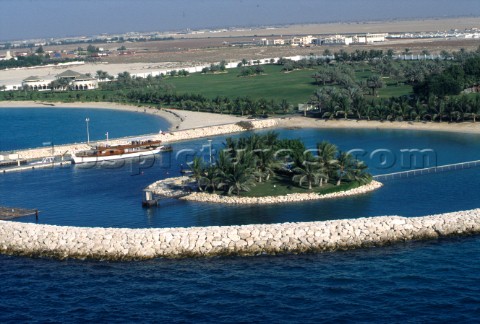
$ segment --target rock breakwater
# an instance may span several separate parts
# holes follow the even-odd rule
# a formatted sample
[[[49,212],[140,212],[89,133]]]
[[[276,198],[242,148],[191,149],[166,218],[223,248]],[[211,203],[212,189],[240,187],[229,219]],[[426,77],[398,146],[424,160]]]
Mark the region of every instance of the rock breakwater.
[[[129,138],[110,140],[108,144],[112,145],[127,144],[133,139],[144,138],[154,140],[160,140],[166,143],[173,143],[179,141],[200,138],[208,137],[241,132],[247,130],[241,123],[229,124],[189,129],[171,132],[165,132],[152,135],[141,135]],[[48,147],[44,147],[17,151],[20,159],[38,159],[52,155],[52,149]],[[62,155],[73,152],[77,150],[85,150],[90,147],[84,143],[79,143],[77,144],[68,144],[55,146],[55,155]],[[278,120],[274,119],[266,119],[264,120],[253,120],[248,122],[248,129],[260,129],[274,127],[278,125]]]
[[[191,181],[188,177],[184,176],[183,177],[169,178],[155,182],[146,188],[155,194],[167,197],[183,196],[179,199],[193,201],[211,203],[236,204],[270,204],[289,203],[316,200],[339,198],[363,194],[373,191],[381,187],[383,183],[373,180],[368,184],[349,190],[326,194],[321,195],[317,193],[296,193],[279,196],[251,197],[228,196],[213,194],[202,192],[194,192],[184,196],[182,195],[187,193],[184,188],[190,188],[189,182]]]
[[[480,209],[420,217],[408,218],[396,216],[388,216],[315,222],[213,227],[145,229],[96,228],[71,227],[0,221],[0,253],[16,255],[64,258],[123,260],[136,260],[157,258],[204,257],[228,255],[248,255],[316,252],[342,250],[383,245],[412,240],[434,239],[448,236],[480,233]]]
[[[268,204],[289,203],[306,201],[339,198],[356,195],[364,194],[380,188],[383,185],[377,181],[372,181],[371,183],[349,190],[326,194],[321,195],[317,193],[296,193],[279,196],[251,197],[225,196],[200,192],[195,192],[187,196],[180,198],[185,200],[194,201],[214,203],[237,204]]]

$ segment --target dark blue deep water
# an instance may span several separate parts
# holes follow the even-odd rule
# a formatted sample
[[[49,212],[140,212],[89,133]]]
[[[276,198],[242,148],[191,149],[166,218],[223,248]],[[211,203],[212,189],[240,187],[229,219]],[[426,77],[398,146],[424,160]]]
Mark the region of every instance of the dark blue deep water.
[[[157,260],[127,263],[40,259],[0,256],[0,322],[37,321],[69,322],[92,321],[129,322],[135,321],[190,322],[407,322],[472,322],[480,319],[480,287],[478,283],[480,264],[480,237],[474,236],[423,242],[410,242],[389,247],[323,254],[176,260]],[[122,165],[100,165],[89,168],[76,166],[14,173],[0,174],[0,205],[37,208],[41,210],[39,223],[63,225],[129,227],[175,227],[306,221],[385,215],[417,216],[480,207],[477,188],[480,181],[480,168],[426,175],[413,178],[387,181],[382,189],[367,195],[336,200],[277,206],[260,206],[235,207],[164,200],[159,208],[147,210],[141,208],[142,189],[157,179],[179,174],[179,167],[196,154],[209,157],[205,139],[174,144],[173,154],[164,154],[153,160],[128,162]],[[279,130],[281,137],[302,138],[310,148],[323,139],[333,141],[343,150],[355,149],[370,166],[373,174],[380,174],[412,168],[402,160],[401,149],[430,149],[436,158],[428,163],[437,165],[480,159],[480,135],[425,132],[373,130]],[[214,151],[222,148],[223,137],[213,138]],[[378,150],[386,153],[387,161],[377,154]],[[0,129],[11,127],[0,120]],[[110,117],[114,123],[117,114],[110,112]],[[139,113],[145,119],[152,118]],[[27,218],[20,221],[35,221]]]

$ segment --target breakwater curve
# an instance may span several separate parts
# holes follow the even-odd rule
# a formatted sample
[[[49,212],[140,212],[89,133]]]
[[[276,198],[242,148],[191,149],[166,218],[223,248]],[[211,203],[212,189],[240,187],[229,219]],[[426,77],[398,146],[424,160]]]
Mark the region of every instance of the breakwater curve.
[[[386,216],[314,222],[290,223],[259,225],[140,229],[71,227],[0,221],[0,253],[14,255],[50,257],[63,259],[68,258],[110,260],[138,260],[158,258],[207,257],[228,255],[237,256],[315,252],[343,250],[385,245],[412,240],[436,239],[449,236],[475,234],[480,233],[480,209],[419,217]]]

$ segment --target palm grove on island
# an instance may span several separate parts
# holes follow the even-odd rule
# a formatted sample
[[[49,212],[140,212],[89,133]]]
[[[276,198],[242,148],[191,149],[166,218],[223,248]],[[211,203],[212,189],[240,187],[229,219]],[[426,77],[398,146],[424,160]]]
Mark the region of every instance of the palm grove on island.
[[[307,149],[303,142],[297,139],[279,139],[277,133],[269,132],[265,134],[255,134],[237,139],[227,138],[224,149],[220,151],[215,161],[207,162],[201,157],[196,156],[190,164],[192,172],[191,176],[195,182],[199,191],[229,195],[241,195],[253,197],[285,195],[291,193],[316,192],[322,194],[351,189],[370,182],[373,177],[366,171],[367,167],[362,161],[356,160],[350,153],[339,151],[335,145],[325,141],[318,143],[315,150]]]

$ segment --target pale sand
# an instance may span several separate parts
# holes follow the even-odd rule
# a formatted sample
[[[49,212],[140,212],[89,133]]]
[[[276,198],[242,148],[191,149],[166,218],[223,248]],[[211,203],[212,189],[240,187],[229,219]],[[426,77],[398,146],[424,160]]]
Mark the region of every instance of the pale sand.
[[[86,63],[82,65],[62,66],[39,66],[27,68],[0,70],[0,85],[20,84],[25,79],[31,76],[38,76],[47,80],[54,80],[56,75],[61,73],[66,70],[70,69],[84,74],[89,73],[95,75],[97,70],[101,70],[115,76],[126,71],[132,74],[150,73],[154,71],[159,71],[193,66],[196,64],[187,62],[183,63],[173,62],[149,63],[124,63],[110,64],[99,62],[95,63]]]
[[[459,123],[413,122],[392,122],[345,120],[324,120],[299,116],[293,116],[279,119],[277,128],[341,128],[350,129],[354,128],[361,129],[388,129],[411,130],[455,132],[460,133],[473,133],[480,134],[480,122],[476,123],[470,122]],[[53,103],[55,107],[70,108],[92,108],[122,110],[150,114],[166,119],[170,124],[169,130],[181,130],[204,127],[234,123],[244,120],[249,120],[245,117],[172,109],[159,109],[104,102],[76,103]],[[52,103],[48,103],[29,101],[0,101],[0,108],[5,107],[21,108],[24,107],[36,107],[40,108],[51,107]]]
[[[59,102],[52,103],[48,102],[22,101],[0,101],[0,108],[46,108],[50,107],[73,108],[91,108],[104,109],[121,110],[142,113],[146,113],[163,118],[170,123],[169,130],[179,130],[235,123],[244,120],[248,118],[230,115],[226,115],[171,109],[160,109],[130,105],[102,102],[63,103]]]
[[[444,122],[440,123],[432,122],[387,122],[358,120],[323,120],[306,117],[294,116],[296,117],[284,118],[280,119],[278,126],[280,128],[330,128],[353,129],[389,129],[408,130],[431,131],[453,132],[460,133],[469,133],[480,134],[480,122],[475,123],[471,122],[457,123],[448,123]]]
[[[446,31],[452,29],[457,29],[462,30],[480,26],[480,17],[455,17],[453,18],[435,18],[398,20],[376,21],[350,22],[344,22],[301,24],[295,24],[287,26],[281,26],[277,28],[259,28],[230,30],[222,32],[198,34],[189,34],[187,38],[224,37],[239,37],[244,36],[265,37],[269,37],[273,35],[293,35],[351,33],[376,33],[415,32]]]

